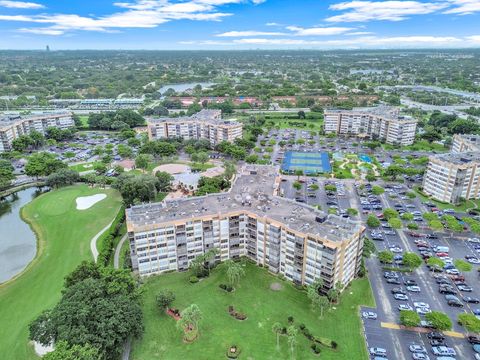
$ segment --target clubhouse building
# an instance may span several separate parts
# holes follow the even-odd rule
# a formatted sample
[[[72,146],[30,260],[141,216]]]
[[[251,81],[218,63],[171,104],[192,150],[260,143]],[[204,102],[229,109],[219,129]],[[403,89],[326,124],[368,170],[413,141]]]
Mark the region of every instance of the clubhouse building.
[[[362,256],[364,227],[359,223],[333,215],[328,215],[310,206],[277,196],[280,180],[278,167],[255,165],[246,165],[240,169],[229,192],[134,206],[126,210],[126,221],[133,267],[142,276],[166,272],[187,270],[192,260],[214,248],[219,250],[216,260],[223,261],[244,256],[267,268],[270,272],[283,275],[289,280],[298,284],[309,284],[318,278],[323,279],[327,290],[339,282],[346,285],[354,279],[359,270]]]
[[[223,141],[232,142],[237,138],[242,138],[243,125],[240,122],[221,120],[221,110],[212,110],[204,109],[199,112],[189,117],[149,119],[147,120],[149,140],[153,140],[165,138],[182,138],[186,140],[192,139],[196,140],[203,139],[207,139],[213,147]]]
[[[343,136],[355,136],[364,138],[377,139],[384,141],[388,144],[405,146],[410,145],[414,142],[417,120],[407,117],[399,117],[399,108],[384,106],[368,108],[356,108],[352,110],[325,110],[324,115],[324,130],[326,134],[337,134]]]

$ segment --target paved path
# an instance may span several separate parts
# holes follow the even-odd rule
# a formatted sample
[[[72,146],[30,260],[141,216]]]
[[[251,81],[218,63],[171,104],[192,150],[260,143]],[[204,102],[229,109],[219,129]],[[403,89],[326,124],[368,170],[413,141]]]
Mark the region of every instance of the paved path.
[[[121,250],[124,243],[127,238],[127,234],[125,234],[121,239],[118,244],[115,250],[114,259],[114,268],[117,269],[119,268],[119,259]]]
[[[104,232],[108,230],[108,228],[112,225],[113,221],[113,219],[110,223],[101,230],[91,239],[90,246],[92,254],[94,258],[94,261],[97,262],[97,259],[99,254],[97,248],[96,243],[98,239]]]

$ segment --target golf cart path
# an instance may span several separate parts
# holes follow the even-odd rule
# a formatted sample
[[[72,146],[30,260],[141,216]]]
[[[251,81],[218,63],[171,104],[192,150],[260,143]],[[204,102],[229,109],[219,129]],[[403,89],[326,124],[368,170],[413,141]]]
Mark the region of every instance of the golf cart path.
[[[97,262],[97,259],[99,254],[97,248],[96,243],[99,237],[106,231],[107,231],[112,224],[113,222],[113,220],[101,230],[91,239],[90,246],[92,254],[94,258],[94,261]]]
[[[125,234],[121,239],[118,244],[115,250],[114,259],[114,268],[117,269],[119,268],[119,259],[121,250],[124,243],[127,238],[127,234]]]

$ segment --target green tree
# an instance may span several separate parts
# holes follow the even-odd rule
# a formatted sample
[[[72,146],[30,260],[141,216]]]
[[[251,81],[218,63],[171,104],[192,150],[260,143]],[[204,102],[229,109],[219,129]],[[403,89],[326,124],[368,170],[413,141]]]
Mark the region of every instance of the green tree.
[[[42,176],[47,176],[63,168],[68,166],[60,160],[57,159],[55,155],[50,153],[44,152],[39,152],[31,155],[28,159],[28,161],[25,167],[25,173],[29,176],[37,177]]]
[[[347,210],[347,214],[351,215],[349,216],[354,216],[358,215],[358,210],[353,208],[348,208]]]
[[[448,315],[442,312],[434,311],[431,312],[425,315],[426,320],[430,322],[434,328],[438,330],[443,331],[451,330],[452,328],[452,322],[448,316]]]
[[[46,180],[46,185],[52,188],[57,188],[74,184],[80,180],[79,172],[69,169],[65,169],[61,169],[56,172],[49,175]]]
[[[402,221],[400,219],[396,218],[391,218],[388,220],[388,224],[394,229],[401,229],[403,225]]]
[[[162,192],[169,192],[171,189],[171,185],[174,178],[172,175],[166,172],[156,171],[155,176],[158,180],[158,190]]]
[[[367,219],[367,225],[371,228],[376,228],[380,226],[380,220],[374,214],[370,214]]]
[[[477,318],[474,314],[470,313],[462,313],[458,315],[458,323],[464,327],[468,332],[475,333],[480,333],[480,319]]]
[[[419,267],[420,267],[423,262],[421,258],[416,253],[410,252],[405,252],[403,255],[403,263],[411,272]]]
[[[149,154],[140,154],[136,157],[135,161],[135,165],[136,167],[145,171],[153,160],[151,155]]]
[[[245,271],[240,263],[232,261],[233,260],[228,260],[224,262],[227,268],[226,273],[230,285],[233,287],[238,283],[241,277],[245,275]]]
[[[444,264],[445,265],[444,261],[436,257],[430,257],[427,261],[427,265],[434,267],[443,268]]]
[[[393,252],[386,250],[378,252],[378,258],[380,262],[385,264],[389,264],[393,263],[394,257],[394,256]]]
[[[297,340],[298,330],[294,325],[292,325],[287,328],[287,340],[290,347],[291,355],[292,359],[294,358],[294,354],[295,348],[297,344]]]
[[[10,161],[6,160],[0,159],[0,189],[2,189],[8,187],[13,179],[15,179],[14,170],[13,166],[11,165]]]
[[[414,215],[412,213],[406,212],[401,215],[401,217],[402,219],[408,221],[412,221],[414,217]]]
[[[410,310],[403,310],[401,311],[400,312],[400,322],[403,326],[410,327],[415,327],[419,325],[421,320],[419,315],[414,311]]]
[[[191,304],[190,306],[183,310],[180,314],[180,318],[177,322],[177,328],[184,331],[184,335],[187,339],[191,340],[195,339],[199,331],[199,324],[203,317],[203,315],[199,307],[195,304]]]
[[[60,341],[55,344],[55,348],[53,352],[48,353],[41,358],[44,360],[102,360],[101,356],[98,349],[88,344],[82,345],[74,345],[70,346],[66,341]]]
[[[473,268],[471,264],[468,262],[464,260],[460,259],[456,259],[455,261],[454,259],[454,264],[457,269],[462,272],[470,272],[472,269]]]
[[[384,188],[376,185],[374,185],[371,190],[374,195],[380,195],[384,193],[385,192]]]
[[[175,295],[172,291],[168,289],[164,289],[157,294],[156,299],[157,306],[163,311],[171,305],[171,303],[176,299]]]
[[[292,186],[298,191],[302,188],[302,184],[300,182],[296,181],[295,181]]]
[[[279,343],[280,334],[281,334],[283,328],[281,324],[279,322],[275,322],[272,327],[272,331],[276,334],[276,346],[277,350],[280,348]]]
[[[384,218],[387,220],[389,220],[393,218],[398,218],[399,214],[398,213],[395,209],[389,208],[388,208],[383,211]]]

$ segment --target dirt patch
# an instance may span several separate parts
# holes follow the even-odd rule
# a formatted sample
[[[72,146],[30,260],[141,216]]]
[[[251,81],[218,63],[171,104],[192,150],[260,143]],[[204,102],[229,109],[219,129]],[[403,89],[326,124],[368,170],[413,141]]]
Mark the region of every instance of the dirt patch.
[[[157,171],[166,172],[172,175],[177,174],[185,173],[190,171],[190,167],[186,165],[182,164],[165,164],[157,167],[153,169],[153,173],[154,175]]]
[[[275,282],[270,285],[270,289],[273,291],[281,291],[283,288],[282,284],[278,283],[279,282]]]

